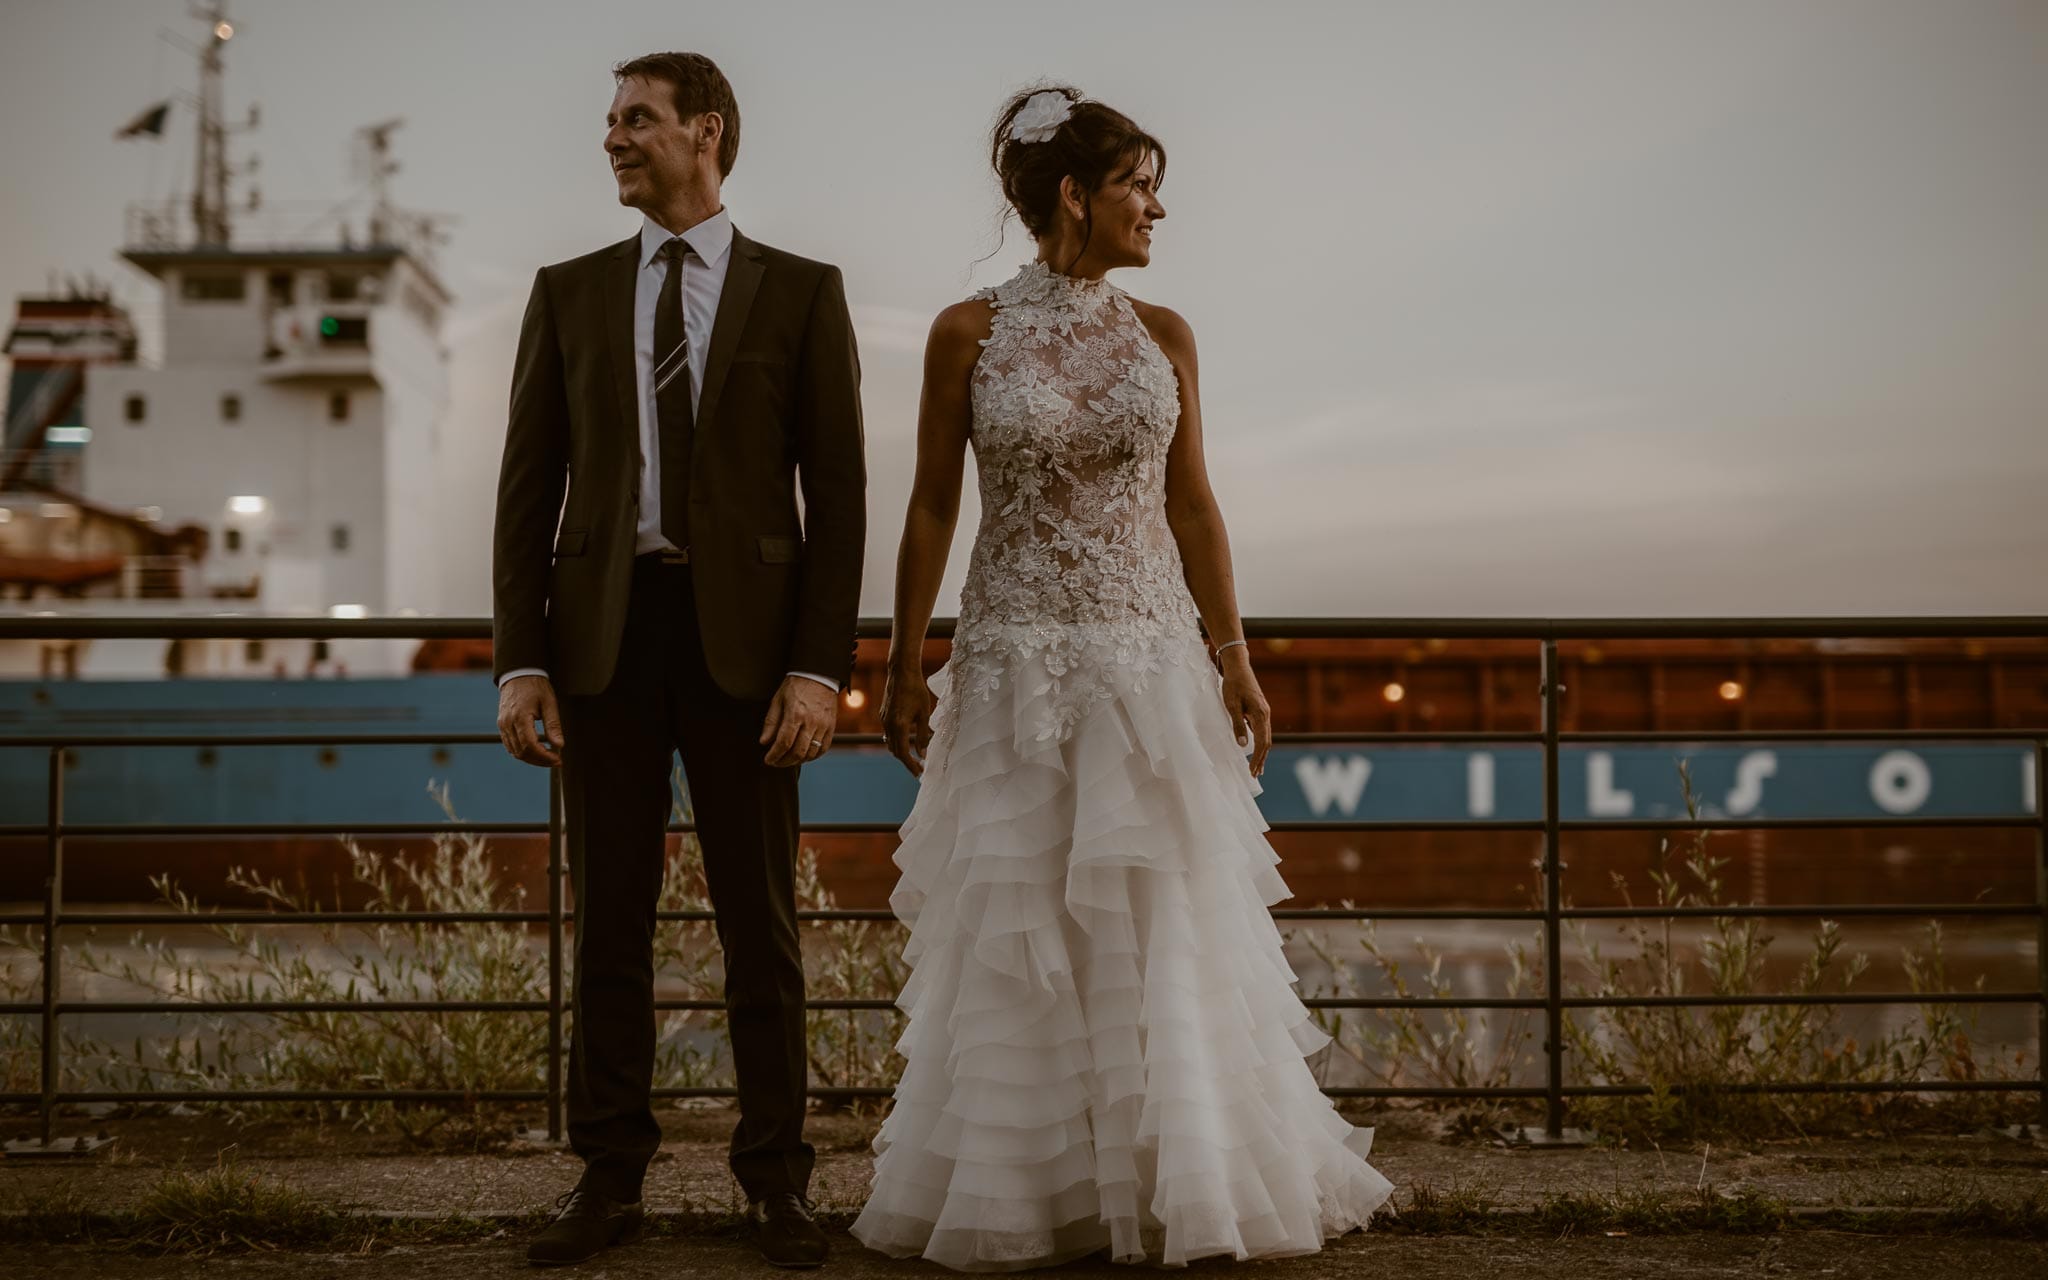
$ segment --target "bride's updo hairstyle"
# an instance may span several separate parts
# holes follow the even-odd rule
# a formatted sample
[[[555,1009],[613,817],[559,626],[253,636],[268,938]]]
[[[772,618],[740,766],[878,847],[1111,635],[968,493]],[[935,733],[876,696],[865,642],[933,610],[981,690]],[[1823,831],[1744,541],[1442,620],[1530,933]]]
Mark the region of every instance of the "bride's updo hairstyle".
[[[1006,199],[1034,240],[1049,232],[1059,203],[1061,180],[1069,175],[1090,194],[1117,183],[1128,182],[1148,154],[1155,164],[1155,186],[1164,179],[1167,158],[1164,145],[1122,113],[1084,97],[1078,89],[1066,85],[1042,84],[1019,91],[1004,106],[991,133],[991,163]],[[1054,91],[1068,98],[1071,112],[1044,141],[1022,141],[1012,136],[1013,126],[1031,98]],[[1084,224],[1083,253],[1092,234],[1092,215]]]

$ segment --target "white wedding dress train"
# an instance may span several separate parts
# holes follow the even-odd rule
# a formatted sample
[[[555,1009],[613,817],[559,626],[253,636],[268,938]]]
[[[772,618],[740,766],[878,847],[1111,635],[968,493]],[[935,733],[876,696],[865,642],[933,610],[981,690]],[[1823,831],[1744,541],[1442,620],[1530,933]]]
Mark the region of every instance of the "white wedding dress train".
[[[1319,1089],[1304,1058],[1328,1042],[1301,1002],[1267,907],[1285,897],[1244,755],[1232,734],[1163,511],[1165,456],[1179,417],[1175,373],[1120,290],[1030,264],[993,291],[994,329],[974,372],[972,433],[983,507],[951,659],[932,681],[938,698],[926,771],[895,858],[903,873],[891,905],[908,925],[903,1075],[877,1141],[873,1187],[852,1231],[867,1246],[964,1270],[1020,1270],[1105,1251],[1113,1260],[1178,1265],[1202,1256],[1269,1257],[1316,1252],[1328,1238],[1365,1225],[1393,1188],[1366,1160],[1373,1132],[1347,1124]]]

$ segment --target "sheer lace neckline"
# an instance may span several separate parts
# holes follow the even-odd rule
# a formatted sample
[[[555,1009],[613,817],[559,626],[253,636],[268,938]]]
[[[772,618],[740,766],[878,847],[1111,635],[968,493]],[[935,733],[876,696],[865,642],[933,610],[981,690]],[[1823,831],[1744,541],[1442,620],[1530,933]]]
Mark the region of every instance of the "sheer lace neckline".
[[[1043,260],[1033,259],[1023,264],[1015,275],[997,291],[1008,301],[1076,316],[1091,316],[1121,292],[1104,278],[1085,279],[1058,272]]]

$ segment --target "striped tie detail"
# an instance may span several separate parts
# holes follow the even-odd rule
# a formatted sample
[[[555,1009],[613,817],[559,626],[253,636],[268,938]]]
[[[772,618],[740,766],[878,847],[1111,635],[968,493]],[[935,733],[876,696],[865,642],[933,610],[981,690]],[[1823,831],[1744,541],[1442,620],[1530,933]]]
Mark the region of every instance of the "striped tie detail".
[[[663,535],[679,550],[688,549],[689,467],[694,429],[694,410],[691,389],[688,331],[682,287],[684,260],[691,249],[681,237],[673,237],[661,247],[660,256],[667,260],[667,271],[658,296],[653,338],[652,398],[656,408],[659,479],[660,523]]]

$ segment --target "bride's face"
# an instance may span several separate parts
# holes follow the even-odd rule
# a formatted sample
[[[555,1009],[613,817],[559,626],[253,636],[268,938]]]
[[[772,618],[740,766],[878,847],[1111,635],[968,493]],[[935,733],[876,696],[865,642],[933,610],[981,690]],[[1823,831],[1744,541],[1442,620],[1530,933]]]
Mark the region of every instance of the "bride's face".
[[[1105,260],[1108,268],[1149,265],[1154,224],[1167,215],[1156,194],[1157,177],[1154,158],[1148,153],[1129,174],[1110,180],[1090,196],[1093,231],[1088,248],[1089,254]]]

